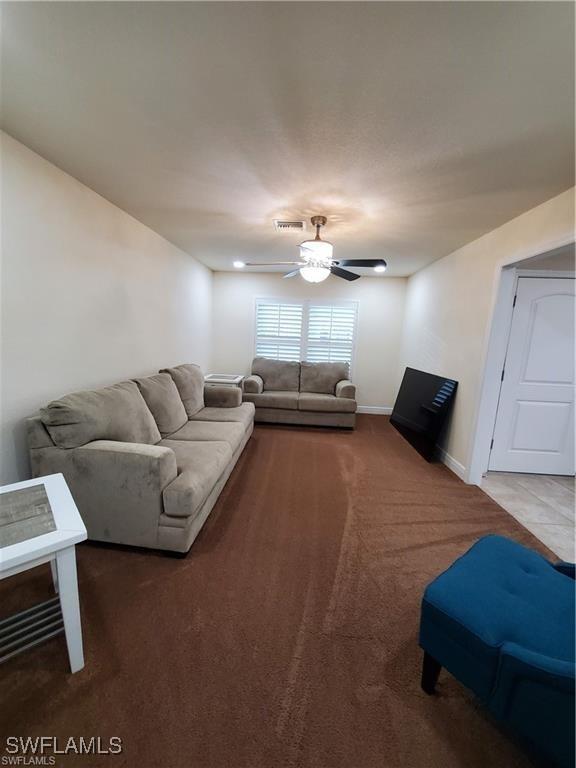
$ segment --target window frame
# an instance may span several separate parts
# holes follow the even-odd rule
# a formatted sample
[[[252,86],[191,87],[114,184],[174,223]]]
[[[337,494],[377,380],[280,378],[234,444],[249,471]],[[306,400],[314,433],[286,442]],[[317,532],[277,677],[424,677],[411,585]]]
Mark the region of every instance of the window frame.
[[[299,300],[293,299],[286,299],[279,297],[256,297],[254,304],[253,331],[253,349],[254,357],[257,357],[258,333],[258,304],[266,304],[295,305],[302,308],[302,329],[300,339],[300,361],[306,361],[309,347],[309,336],[310,306],[344,307],[353,309],[354,319],[354,327],[352,343],[350,349],[349,375],[352,377],[356,364],[357,343],[358,337],[359,302],[355,300],[306,299]]]
[[[254,307],[253,330],[253,357],[259,356],[257,350],[258,341],[263,338],[258,335],[258,308],[260,304],[288,305],[301,307],[302,311],[302,322],[300,339],[291,339],[287,338],[283,341],[287,347],[291,343],[300,346],[300,355],[302,352],[302,342],[305,320],[305,309],[302,301],[292,300],[285,300],[281,298],[271,298],[259,297],[255,299]],[[278,345],[281,346],[283,342],[281,340]]]

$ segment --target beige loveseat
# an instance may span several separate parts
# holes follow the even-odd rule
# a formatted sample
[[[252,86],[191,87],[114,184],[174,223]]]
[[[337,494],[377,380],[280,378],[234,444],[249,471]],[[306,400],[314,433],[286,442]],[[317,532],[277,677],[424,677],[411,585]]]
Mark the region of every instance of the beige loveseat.
[[[357,407],[355,386],[349,379],[348,363],[283,362],[264,358],[254,358],[252,365],[252,374],[243,380],[243,399],[245,403],[252,403],[256,408],[255,421],[261,422],[354,428]]]
[[[86,525],[89,539],[183,552],[187,552],[208,516],[253,430],[254,405],[242,402],[239,388],[206,386],[199,366],[181,365],[152,376],[119,383],[99,390],[77,392],[52,402],[28,421],[28,438],[33,476],[63,472]]]

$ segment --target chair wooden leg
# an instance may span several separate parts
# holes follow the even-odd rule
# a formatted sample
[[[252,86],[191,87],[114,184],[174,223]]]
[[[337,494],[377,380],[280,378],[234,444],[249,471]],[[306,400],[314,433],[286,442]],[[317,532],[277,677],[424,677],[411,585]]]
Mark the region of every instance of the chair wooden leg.
[[[421,687],[427,694],[432,695],[435,693],[435,687],[442,667],[439,662],[426,652],[424,652],[421,683]]]

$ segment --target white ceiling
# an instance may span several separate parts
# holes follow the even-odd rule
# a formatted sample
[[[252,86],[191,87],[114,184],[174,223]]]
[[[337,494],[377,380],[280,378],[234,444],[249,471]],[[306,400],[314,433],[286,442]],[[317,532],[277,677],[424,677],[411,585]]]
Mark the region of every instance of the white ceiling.
[[[306,218],[318,212],[329,216],[326,238],[335,242],[335,258],[385,257],[391,275],[406,275],[573,185],[573,85],[574,7],[572,3],[523,2],[321,3],[166,3],[16,2],[2,4],[2,114],[6,131],[214,269],[229,270],[234,259],[261,261],[295,259],[300,235],[274,233],[273,217]]]

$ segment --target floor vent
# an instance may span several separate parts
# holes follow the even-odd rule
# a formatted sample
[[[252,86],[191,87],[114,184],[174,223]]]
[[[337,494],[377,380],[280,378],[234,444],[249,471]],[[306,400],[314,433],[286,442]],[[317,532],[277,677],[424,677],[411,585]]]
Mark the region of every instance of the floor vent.
[[[274,226],[276,231],[281,232],[297,231],[302,232],[305,230],[306,226],[304,221],[297,221],[274,219]]]

